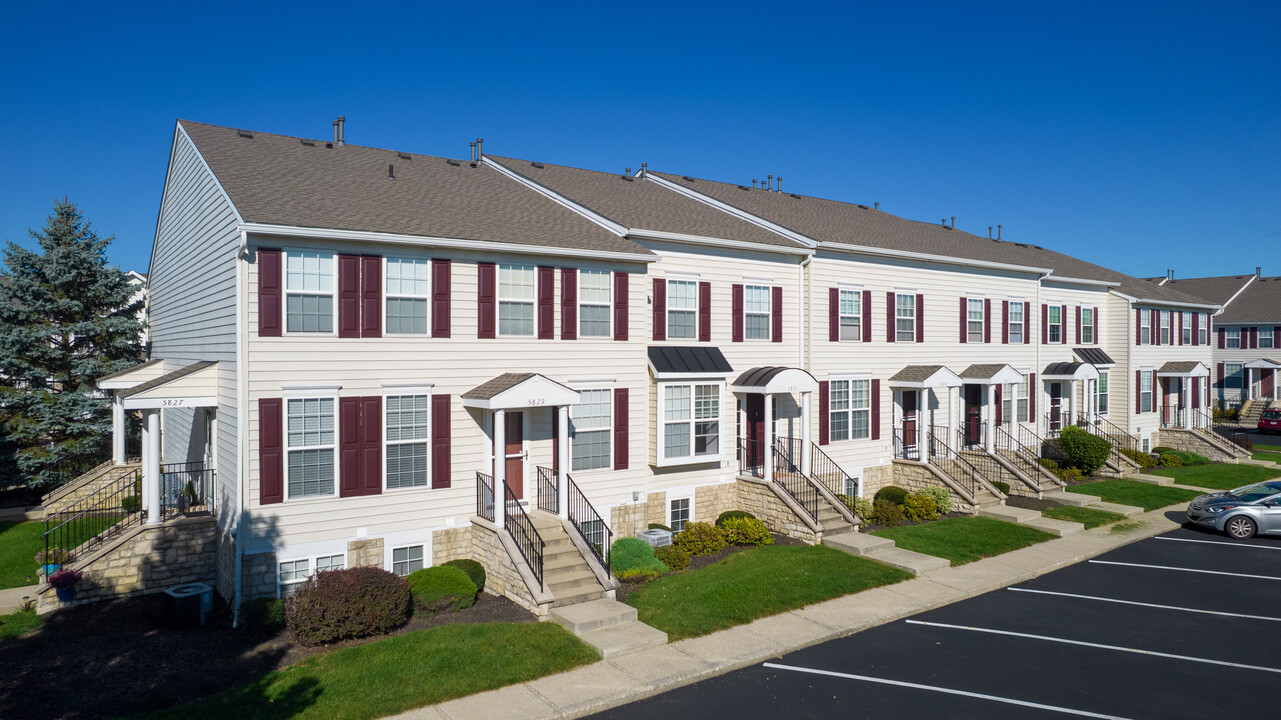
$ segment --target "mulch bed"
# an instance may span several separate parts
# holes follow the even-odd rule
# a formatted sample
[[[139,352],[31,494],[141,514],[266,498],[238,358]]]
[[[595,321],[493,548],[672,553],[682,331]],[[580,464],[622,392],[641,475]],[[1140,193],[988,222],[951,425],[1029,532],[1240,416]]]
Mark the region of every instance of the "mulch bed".
[[[205,627],[177,630],[163,624],[164,595],[151,595],[75,607],[48,615],[42,628],[27,636],[0,642],[0,718],[52,718],[81,720],[137,716],[232,688],[310,656],[376,641],[387,636],[367,638],[320,647],[299,646],[287,631],[265,634],[233,628],[229,611],[216,612]],[[414,617],[393,635],[457,623],[504,622],[536,622],[535,616],[506,598],[482,594],[473,606],[458,612]]]
[[[693,556],[687,569],[672,573],[677,574],[695,571],[717,563],[736,553],[749,549],[749,546],[739,546],[729,545],[718,554],[707,556]],[[620,585],[615,592],[615,598],[618,602],[625,603],[628,595],[643,586],[647,581],[642,580],[638,581],[620,581]],[[780,535],[772,535],[774,545],[805,545],[803,541]]]

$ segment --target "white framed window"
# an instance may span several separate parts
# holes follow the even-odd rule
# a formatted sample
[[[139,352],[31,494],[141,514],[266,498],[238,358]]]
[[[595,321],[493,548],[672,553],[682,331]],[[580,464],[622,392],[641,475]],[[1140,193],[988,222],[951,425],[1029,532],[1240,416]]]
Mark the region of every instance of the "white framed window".
[[[1238,327],[1226,328],[1226,348],[1231,349],[1241,349],[1241,328]]]
[[[896,323],[895,328],[896,342],[915,342],[916,312],[916,295],[912,293],[895,293],[895,315]]]
[[[1003,424],[1010,425],[1016,422],[1029,422],[1029,375],[1023,374],[1021,382],[1005,384],[1002,388],[1002,416]]]
[[[309,558],[280,562],[278,566],[278,593],[280,598],[288,598],[295,594],[301,586],[307,582],[311,576]]]
[[[1243,385],[1243,365],[1240,363],[1225,363],[1224,368],[1225,375],[1224,378],[1224,388],[1240,389]]]
[[[404,547],[394,548],[392,552],[392,573],[403,577],[424,567],[424,545],[413,545]]]
[[[578,293],[579,303],[578,312],[579,324],[578,333],[579,337],[611,337],[612,295],[612,276],[609,271],[599,270],[583,270],[578,273]]]
[[[746,285],[744,289],[744,338],[748,340],[771,340],[771,290],[770,286]]]
[[[498,335],[503,336],[534,336],[535,294],[535,271],[533,265],[523,265],[501,264],[498,269]]]
[[[428,486],[428,441],[429,395],[394,395],[385,397],[385,487],[389,490]]]
[[[1080,341],[1084,344],[1093,344],[1097,341],[1094,336],[1094,332],[1095,308],[1082,306],[1081,311],[1081,334]]]
[[[1063,342],[1062,334],[1063,330],[1062,323],[1063,305],[1049,305],[1047,309],[1048,343],[1054,344]]]
[[[1150,345],[1152,336],[1151,333],[1151,315],[1152,311],[1145,309],[1139,310],[1140,330],[1140,334],[1138,344],[1143,345]]]
[[[1180,342],[1184,345],[1192,345],[1192,321],[1193,313],[1184,311],[1181,315],[1181,330],[1180,334],[1181,338]]]
[[[385,259],[385,326],[387,334],[407,334],[426,335],[429,297],[429,261],[425,259],[397,258],[390,257]]]
[[[1165,345],[1169,345],[1171,341],[1171,318],[1170,311],[1161,309],[1159,317],[1160,344]]]
[[[335,289],[334,254],[311,251],[285,251],[285,275],[286,333],[311,333],[334,334],[334,301]]]
[[[611,467],[611,451],[613,407],[612,402],[613,391],[608,388],[580,390],[580,403],[570,408],[572,471],[581,471]]]
[[[1011,300],[1008,304],[1009,313],[1007,319],[1009,342],[1013,344],[1020,344],[1024,342],[1025,323],[1024,312],[1025,307],[1022,301]]]
[[[1141,448],[1142,452],[1146,453],[1150,453],[1150,438],[1143,438],[1141,444]]]
[[[336,555],[320,556],[316,556],[316,573],[345,569],[345,554],[334,554]]]
[[[829,385],[829,438],[832,442],[845,440],[870,438],[870,379],[833,379]]]
[[[1275,344],[1274,339],[1274,331],[1273,326],[1262,326],[1257,329],[1258,337],[1258,348],[1262,349],[1265,348],[1269,349],[1274,348]]]
[[[1198,324],[1198,345],[1208,345],[1208,335],[1209,331],[1208,324],[1208,313],[1198,313],[1199,317]]]
[[[1153,371],[1140,371],[1140,413],[1154,412]]]
[[[697,281],[669,279],[667,283],[667,338],[672,339],[692,339],[696,337],[697,313]]]
[[[860,478],[853,478],[847,477],[844,482],[843,489],[844,490],[843,494],[847,496],[854,497],[859,496],[860,482]]]
[[[1109,371],[1105,370],[1099,370],[1099,377],[1096,386],[1096,403],[1098,415],[1107,415],[1109,406]]]
[[[675,533],[683,531],[692,518],[693,499],[689,497],[683,498],[674,498],[669,501],[668,516],[668,527]]]
[[[717,461],[721,456],[721,399],[724,383],[696,383],[664,383],[659,386],[660,417],[658,465]]]
[[[970,343],[980,343],[984,341],[984,300],[981,298],[967,298],[967,341]]]
[[[287,499],[334,496],[336,482],[335,449],[335,399],[331,397],[314,398],[288,398],[286,443],[287,457]]]
[[[839,294],[839,300],[838,304],[839,312],[839,340],[844,341],[862,341],[862,292],[858,290],[852,290],[840,289]]]

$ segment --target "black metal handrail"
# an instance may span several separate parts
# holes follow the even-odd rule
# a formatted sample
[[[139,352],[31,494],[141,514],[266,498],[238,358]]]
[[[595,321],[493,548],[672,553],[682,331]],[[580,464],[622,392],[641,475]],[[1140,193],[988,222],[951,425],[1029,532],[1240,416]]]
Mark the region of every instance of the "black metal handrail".
[[[173,514],[194,512],[211,509],[211,501],[215,477],[214,470],[206,467],[204,462],[162,463],[160,480],[161,498],[161,519],[167,519]]]
[[[1204,427],[1242,448],[1250,451],[1253,446],[1249,439],[1250,429],[1231,419],[1215,417],[1196,408],[1194,412],[1199,413],[1201,420],[1205,423]]]
[[[558,478],[556,472],[552,469],[537,465],[537,485],[536,489],[538,509],[553,514],[559,514]]]
[[[52,550],[61,550],[64,562],[71,563],[136,521],[142,522],[141,471],[135,471],[99,488],[90,496],[74,503],[61,511],[46,515],[44,538],[45,557],[49,558]]]
[[[504,498],[503,508],[504,516],[504,527],[516,545],[522,556],[530,568],[539,586],[543,585],[543,560],[545,544],[529,517],[508,485],[503,482]]]
[[[941,462],[951,463],[961,472],[953,472],[949,473],[972,497],[976,497],[982,486],[978,479],[978,470],[963,457],[949,446],[944,439],[946,435],[936,435],[932,427],[928,439],[930,443],[930,454],[936,465],[946,468]]]
[[[997,461],[987,451],[984,445],[961,445],[960,441],[966,439],[964,428],[957,428],[958,448],[967,453],[963,458],[985,479],[990,483],[1001,480],[1002,474],[1002,469]]]
[[[763,440],[755,439],[738,438],[737,445],[737,459],[740,474],[764,479],[764,445]]]
[[[787,443],[781,442],[782,438],[776,438],[773,448],[773,456],[774,464],[772,481],[786,492],[802,509],[811,520],[817,524],[818,516],[819,493],[789,454]]]
[[[1046,437],[1052,438],[1056,437],[1063,429],[1071,424],[1071,418],[1065,409],[1060,409],[1057,420],[1053,419],[1053,412],[1046,412],[1043,417],[1046,430]]]
[[[1046,459],[1059,463],[1067,461],[1067,455],[1057,444],[1048,442],[1032,429],[1024,425],[1018,425],[1018,442],[1025,451],[1031,450],[1035,460]]]
[[[958,428],[957,438],[958,442],[958,447],[967,448],[981,446],[985,447],[987,438],[987,423],[979,421],[978,426],[978,438],[975,440],[970,439],[968,429],[968,421]]]
[[[477,470],[476,474],[477,492],[477,507],[476,514],[480,517],[493,522],[495,521],[495,508],[493,488],[493,476]]]
[[[895,428],[893,431],[893,442],[894,458],[899,459],[920,461],[920,431],[916,430],[916,443],[908,446],[904,441],[903,432],[901,428]]]
[[[1138,439],[1101,416],[1095,416],[1092,423],[1082,415],[1078,419],[1078,425],[1091,432],[1109,441],[1113,446],[1114,450],[1128,450],[1135,453],[1142,453],[1140,443]]]
[[[605,568],[609,569],[609,550],[613,535],[607,524],[584,495],[570,476],[566,475],[568,496],[567,501],[569,518],[572,525]]]
[[[833,494],[839,496],[843,495],[858,496],[859,482],[847,473],[815,443],[811,442],[810,453],[810,477],[824,486]]]

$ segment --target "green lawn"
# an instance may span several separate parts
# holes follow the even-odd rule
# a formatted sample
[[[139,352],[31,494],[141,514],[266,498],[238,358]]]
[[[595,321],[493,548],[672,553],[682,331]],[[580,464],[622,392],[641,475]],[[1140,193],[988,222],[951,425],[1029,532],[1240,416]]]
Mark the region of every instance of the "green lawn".
[[[17,637],[29,631],[39,628],[42,624],[42,618],[32,610],[27,611],[17,611],[12,613],[0,615],[0,640]]]
[[[627,603],[637,608],[640,621],[667,632],[670,640],[696,637],[825,600],[908,579],[913,576],[900,570],[823,546],[762,546],[733,554],[720,562],[698,570],[668,575],[650,582],[627,596]]]
[[[1270,452],[1255,452],[1251,454],[1253,459],[1266,462],[1281,464],[1281,454]]]
[[[1047,517],[1067,521],[1082,523],[1088,529],[1115,522],[1124,519],[1123,515],[1107,511],[1089,508],[1070,506],[1065,505],[1045,510],[1042,514]]]
[[[894,540],[897,547],[948,559],[954,567],[1055,538],[1051,534],[1032,528],[990,518],[972,517],[968,518],[949,518],[925,524],[901,526],[878,531],[872,534]]]
[[[1178,483],[1218,490],[1226,490],[1281,476],[1281,467],[1267,467],[1251,465],[1225,464],[1210,464],[1206,465],[1154,469],[1147,472],[1151,474],[1174,478]]]
[[[28,586],[38,582],[35,554],[45,549],[43,537],[45,530],[45,523],[41,521],[27,522],[0,522],[0,589]],[[105,517],[82,523],[77,528],[77,536],[71,539],[72,548],[79,545],[117,522],[120,517]]]
[[[235,689],[152,714],[153,719],[215,718],[268,720],[278,718],[358,720],[380,717],[557,673],[599,660],[597,653],[556,623],[500,623],[451,625],[408,633],[364,645],[309,658]]]
[[[1196,491],[1156,485],[1121,479],[1111,479],[1071,486],[1065,489],[1071,492],[1094,495],[1099,497],[1106,502],[1141,507],[1148,511],[1188,501],[1202,494]],[[1173,470],[1195,470],[1201,468],[1217,467],[1212,465],[1178,468],[1152,469],[1144,472],[1160,474]]]
[[[1254,446],[1255,449],[1264,450],[1269,450],[1277,452],[1281,452],[1281,446],[1260,444],[1256,443]]]

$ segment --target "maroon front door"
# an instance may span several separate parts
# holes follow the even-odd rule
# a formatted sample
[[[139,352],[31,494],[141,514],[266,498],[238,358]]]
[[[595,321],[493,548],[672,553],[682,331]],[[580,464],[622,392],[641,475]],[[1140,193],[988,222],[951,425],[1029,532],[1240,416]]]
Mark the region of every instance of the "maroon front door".
[[[1051,431],[1058,431],[1062,428],[1061,407],[1063,398],[1062,395],[1062,383],[1058,382],[1049,383],[1050,410],[1049,415],[1049,426]]]
[[[1162,423],[1167,426],[1171,424],[1172,410],[1172,397],[1174,394],[1173,386],[1174,380],[1170,378],[1166,378],[1161,380],[1162,389],[1164,394],[1162,405]]]
[[[903,422],[903,442],[905,447],[914,447],[918,444],[917,433],[917,391],[905,391],[902,394]]]
[[[1261,379],[1261,391],[1263,399],[1271,399],[1274,391],[1275,383],[1275,368],[1262,371]]]
[[[981,413],[981,398],[983,387],[972,384],[964,386],[965,416],[965,436],[967,444],[979,444],[982,440],[981,430],[982,426]]]
[[[524,461],[523,448],[523,413],[507,411],[505,422],[505,449],[504,453],[505,471],[505,481],[516,499],[523,498]]]
[[[763,472],[765,447],[764,449],[765,410],[764,395],[760,394],[746,394],[744,404],[746,418],[745,439],[745,455],[744,459],[746,468],[749,472]]]

